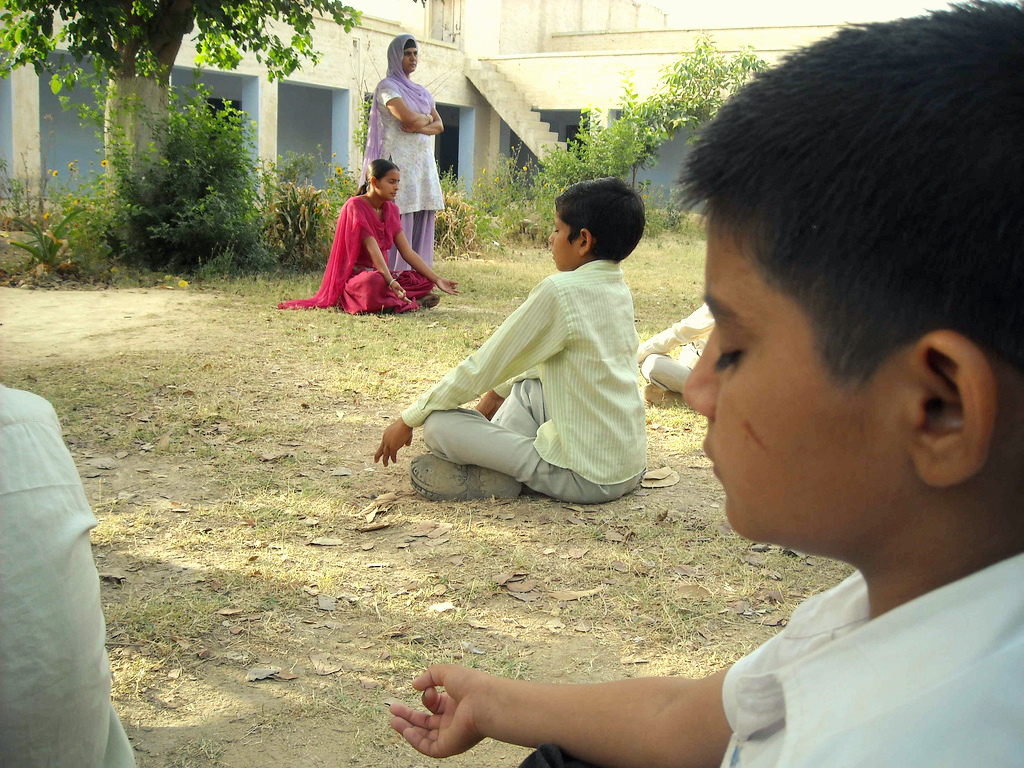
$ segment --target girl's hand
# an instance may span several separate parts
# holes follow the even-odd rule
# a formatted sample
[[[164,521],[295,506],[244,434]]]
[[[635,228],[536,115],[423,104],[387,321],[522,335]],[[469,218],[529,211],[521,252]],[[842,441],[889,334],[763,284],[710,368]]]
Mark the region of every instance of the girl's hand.
[[[390,288],[395,296],[399,299],[404,301],[408,301],[407,296],[405,291],[397,280],[393,279],[389,285]]]
[[[458,295],[459,291],[457,289],[458,281],[450,280],[440,277],[438,277],[434,282],[437,287],[444,292],[453,295]]]

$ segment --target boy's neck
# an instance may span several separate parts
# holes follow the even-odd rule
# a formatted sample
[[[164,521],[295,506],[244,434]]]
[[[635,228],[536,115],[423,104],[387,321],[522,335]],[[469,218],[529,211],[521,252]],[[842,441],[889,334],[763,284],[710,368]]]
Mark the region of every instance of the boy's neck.
[[[918,521],[913,530],[907,529],[902,536],[898,534],[874,552],[872,557],[854,565],[862,572],[868,586],[870,616],[874,618],[926,594],[1024,552],[1024,525],[1005,515],[1001,522],[995,516],[983,514],[973,516],[962,507],[948,515],[937,506],[923,506],[917,507],[918,513],[907,518]]]

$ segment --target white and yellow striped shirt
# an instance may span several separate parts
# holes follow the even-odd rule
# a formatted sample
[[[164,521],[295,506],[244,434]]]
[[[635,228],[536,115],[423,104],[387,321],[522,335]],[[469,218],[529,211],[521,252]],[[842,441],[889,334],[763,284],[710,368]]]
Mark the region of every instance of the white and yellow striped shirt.
[[[515,379],[540,378],[551,419],[540,427],[535,445],[544,461],[574,471],[583,478],[603,486],[627,481],[643,470],[646,460],[645,410],[637,388],[636,351],[639,340],[635,330],[632,299],[618,264],[607,260],[593,260],[572,271],[553,274],[535,286],[524,303],[508,317],[479,350],[466,359],[401,414],[408,426],[419,427],[433,410],[452,410],[492,389],[506,397]]]

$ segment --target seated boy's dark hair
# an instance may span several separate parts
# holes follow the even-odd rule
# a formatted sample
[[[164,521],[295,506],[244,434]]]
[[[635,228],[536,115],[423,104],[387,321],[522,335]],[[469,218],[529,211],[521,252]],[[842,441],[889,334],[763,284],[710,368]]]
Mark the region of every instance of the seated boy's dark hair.
[[[645,224],[645,212],[643,203],[636,191],[617,176],[580,182],[568,188],[555,199],[555,213],[570,228],[569,237],[570,242],[575,241],[582,229],[586,229],[595,237],[592,254],[595,258],[619,262],[627,257],[633,251],[643,235]]]
[[[1024,5],[976,2],[926,16],[848,28],[787,58],[780,66],[759,75],[726,104],[702,134],[680,179],[690,200],[707,202],[709,229],[732,236],[758,266],[766,281],[799,303],[811,320],[825,365],[840,380],[865,381],[893,351],[936,328],[954,329],[1024,370]]]

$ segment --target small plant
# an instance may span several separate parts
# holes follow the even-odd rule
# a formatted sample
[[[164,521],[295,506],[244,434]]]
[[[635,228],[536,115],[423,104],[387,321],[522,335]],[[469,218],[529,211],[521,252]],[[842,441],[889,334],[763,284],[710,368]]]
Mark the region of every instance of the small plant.
[[[62,262],[69,246],[65,235],[72,221],[85,210],[81,208],[76,208],[67,212],[52,228],[45,226],[51,215],[45,213],[41,221],[34,218],[14,218],[12,222],[30,236],[30,242],[10,241],[11,245],[24,249],[31,255],[30,268],[41,264],[52,269]]]
[[[287,182],[281,182],[273,188],[268,196],[266,205],[268,221],[266,234],[268,244],[277,254],[282,266],[304,270],[322,267],[330,244],[328,224],[332,221],[330,207],[325,193],[310,185]]]
[[[452,173],[446,173],[441,178],[441,184],[444,195],[445,209],[437,213],[435,223],[435,247],[442,256],[450,258],[468,257],[479,253],[482,245],[478,234],[477,215],[473,207],[466,199],[466,195],[459,185],[459,181]]]

